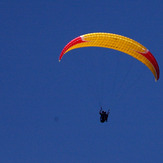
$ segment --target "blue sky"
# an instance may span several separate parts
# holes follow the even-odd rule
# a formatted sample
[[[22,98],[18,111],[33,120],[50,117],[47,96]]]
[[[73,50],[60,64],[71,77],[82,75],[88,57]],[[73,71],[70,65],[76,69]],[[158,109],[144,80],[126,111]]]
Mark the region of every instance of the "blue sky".
[[[83,34],[94,32],[104,32],[120,34],[131,38],[139,42],[148,48],[156,58],[160,67],[160,72],[162,72],[163,62],[162,38],[163,26],[163,0],[138,0],[134,1],[126,0],[105,0],[101,1],[89,0],[81,0],[77,1],[73,0],[65,1],[61,0],[19,1],[0,0],[0,9],[1,13],[0,18],[1,23],[0,28],[0,123],[0,163],[7,163],[75,163],[92,162],[94,163],[105,162],[120,163],[118,162],[133,163],[163,163],[163,110],[162,112],[163,102],[162,98],[163,94],[162,75],[157,83],[155,82],[152,74],[146,66],[127,55],[113,50],[100,48],[84,48],[71,51],[63,57],[63,60],[59,63],[58,58],[63,47],[72,39]],[[102,124],[99,121],[99,108],[101,105],[106,111],[109,107],[111,110],[108,123]]]

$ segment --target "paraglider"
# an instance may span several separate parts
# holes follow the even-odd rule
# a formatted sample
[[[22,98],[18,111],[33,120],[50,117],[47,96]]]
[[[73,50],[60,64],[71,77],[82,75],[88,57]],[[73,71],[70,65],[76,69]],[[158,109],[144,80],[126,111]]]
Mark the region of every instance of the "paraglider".
[[[110,114],[110,108],[106,114],[106,111],[103,111],[102,107],[101,107],[99,112],[100,116],[100,122],[102,123],[107,122],[109,114]]]
[[[155,78],[155,80],[156,82],[159,78],[159,68],[158,64],[156,60],[150,51],[145,47],[139,43],[131,39],[130,38],[115,34],[109,33],[90,33],[78,37],[69,42],[64,48],[61,53],[59,57],[59,60],[60,62],[64,54],[71,50],[78,48],[87,47],[99,47],[108,48],[120,51],[125,53],[135,58],[146,65],[150,70],[153,74]]]
[[[77,37],[69,42],[63,49],[59,57],[59,60],[60,62],[65,53],[69,52],[69,51],[77,48],[88,47],[100,47],[113,49],[127,54],[133,57],[147,66],[148,68],[153,74],[155,78],[155,82],[156,81],[159,79],[160,73],[159,66],[155,58],[149,50],[141,44],[132,39],[131,39],[127,37],[115,34],[109,33],[88,33],[90,34],[85,34],[78,37]],[[104,111],[102,111],[102,106],[101,109],[99,113],[100,115],[100,119],[101,123],[107,122],[109,114],[110,114],[110,109],[107,113]]]

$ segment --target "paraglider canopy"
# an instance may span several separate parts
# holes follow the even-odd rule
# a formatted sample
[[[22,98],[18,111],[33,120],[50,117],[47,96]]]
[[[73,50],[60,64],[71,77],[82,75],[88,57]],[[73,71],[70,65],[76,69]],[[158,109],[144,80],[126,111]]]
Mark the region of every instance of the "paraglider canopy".
[[[155,80],[156,82],[159,78],[159,68],[158,64],[156,60],[150,51],[145,47],[139,43],[131,39],[120,35],[108,33],[90,33],[78,37],[69,42],[64,48],[61,53],[59,57],[59,61],[62,59],[63,55],[69,51],[77,48],[88,47],[101,47],[108,48],[120,51],[125,53],[135,58],[146,65],[150,70],[153,74],[155,78]]]

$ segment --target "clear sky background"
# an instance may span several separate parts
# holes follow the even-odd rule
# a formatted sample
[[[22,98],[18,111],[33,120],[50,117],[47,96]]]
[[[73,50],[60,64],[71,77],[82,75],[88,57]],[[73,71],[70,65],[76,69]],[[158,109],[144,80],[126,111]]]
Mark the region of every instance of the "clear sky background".
[[[153,75],[148,68],[138,61],[127,55],[110,49],[98,48],[82,48],[71,51],[65,55],[60,63],[57,61],[61,51],[68,42],[76,37],[87,33],[96,32],[104,32],[120,34],[131,38],[142,44],[150,50],[157,60],[160,67],[160,72],[162,72],[163,62],[163,0],[89,0],[46,0],[34,1],[1,0],[0,3],[0,163],[97,163],[101,162],[106,163],[163,163],[163,83],[161,74],[158,82],[155,82]],[[109,107],[111,111],[108,123],[101,124],[99,120],[99,108],[101,105],[106,111]]]

